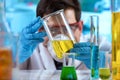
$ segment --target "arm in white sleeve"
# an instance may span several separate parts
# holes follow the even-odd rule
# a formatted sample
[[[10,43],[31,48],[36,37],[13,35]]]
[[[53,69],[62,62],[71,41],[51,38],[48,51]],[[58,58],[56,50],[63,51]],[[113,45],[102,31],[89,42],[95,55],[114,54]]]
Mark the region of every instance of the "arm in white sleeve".
[[[111,51],[111,47],[112,47],[110,42],[105,38],[107,37],[100,37],[99,41],[100,39],[99,49],[102,51]]]

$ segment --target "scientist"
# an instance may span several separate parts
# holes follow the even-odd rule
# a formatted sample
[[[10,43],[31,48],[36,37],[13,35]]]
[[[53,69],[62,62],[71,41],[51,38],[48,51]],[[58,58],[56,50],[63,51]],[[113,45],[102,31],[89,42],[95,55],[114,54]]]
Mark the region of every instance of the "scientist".
[[[43,27],[42,21],[41,17],[43,17],[48,14],[56,11],[62,9],[64,9],[64,13],[67,20],[69,24],[73,24],[76,23],[78,24],[76,28],[76,24],[74,27],[71,27],[75,38],[78,43],[75,44],[73,49],[69,50],[72,52],[74,52],[74,51],[78,54],[82,55],[82,54],[86,57],[80,56],[78,60],[77,58],[75,61],[75,65],[76,69],[90,69],[90,52],[88,51],[90,47],[90,44],[84,43],[82,47],[84,51],[80,51],[81,45],[80,41],[83,42],[84,42],[88,39],[84,39],[83,35],[82,37],[82,32],[83,22],[80,20],[81,16],[81,12],[80,5],[78,1],[79,0],[40,0],[39,4],[38,2],[36,13],[37,11],[37,18],[31,23],[23,29],[20,35],[19,44],[20,42],[19,52],[19,56],[20,68],[23,69],[53,69],[51,70],[61,69],[62,67],[62,61],[56,58],[58,57],[55,56],[51,54],[55,54],[53,50],[48,46],[47,45],[49,40],[48,39],[46,33],[41,31],[42,32],[36,33],[36,32]],[[108,44],[106,40],[104,44],[105,45],[109,45],[109,42]],[[111,49],[110,48],[110,46],[106,46],[108,47],[107,50]]]

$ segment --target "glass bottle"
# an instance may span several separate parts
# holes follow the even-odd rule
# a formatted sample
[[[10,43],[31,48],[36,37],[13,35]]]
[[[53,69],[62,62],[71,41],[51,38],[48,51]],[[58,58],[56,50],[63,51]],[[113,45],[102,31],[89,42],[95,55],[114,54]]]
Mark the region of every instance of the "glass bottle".
[[[91,31],[90,35],[91,33],[90,39],[91,37],[90,41],[91,39],[91,77],[94,79],[98,79],[99,77],[99,23],[98,25],[99,21],[99,17],[97,15],[94,15],[90,16],[91,29],[90,33]]]
[[[111,4],[112,2],[112,32],[111,30],[112,34],[112,79],[115,80],[120,80],[120,0],[112,0]]]

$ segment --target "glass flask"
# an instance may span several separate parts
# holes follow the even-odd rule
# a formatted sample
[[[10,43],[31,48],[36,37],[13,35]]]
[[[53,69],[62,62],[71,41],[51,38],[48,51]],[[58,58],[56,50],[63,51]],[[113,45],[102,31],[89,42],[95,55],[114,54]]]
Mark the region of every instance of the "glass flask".
[[[63,61],[63,65],[61,75],[60,80],[77,80],[76,70],[73,63],[74,63],[74,54],[76,53],[69,53],[69,51],[72,47],[73,49],[73,44],[77,42],[76,41],[73,35],[72,28],[71,30],[70,26],[67,21],[64,15],[64,10],[59,10],[57,11],[47,15],[44,17],[43,18],[44,28],[47,34],[49,39],[48,46],[51,46],[54,51],[55,54],[53,55],[57,57],[55,58],[56,62],[58,59],[60,62],[60,59],[62,63]],[[70,65],[69,62],[70,62],[69,59],[71,58],[72,63]]]
[[[7,24],[5,16],[5,13],[4,0],[0,0],[0,80],[12,80],[12,65],[13,67],[12,60],[12,48],[11,50],[12,44],[12,35],[10,34],[10,30]]]
[[[2,32],[9,33],[11,32],[6,20],[5,11],[5,7],[4,3],[5,5],[5,0],[0,0],[0,34],[1,32],[4,33]]]
[[[63,66],[60,78],[60,80],[77,80],[77,76],[75,67],[74,67],[75,53],[65,53],[63,57]]]
[[[100,54],[106,54],[105,57],[105,59],[102,58],[98,59],[102,62],[101,63],[99,66],[99,75],[102,80],[110,80],[111,75],[111,71],[109,70],[111,70],[110,63],[111,65],[110,57],[107,55],[110,53],[105,53],[105,51],[99,51]],[[102,64],[102,65],[101,66],[101,64]]]
[[[91,49],[91,78],[96,79],[100,78],[99,77],[99,17],[97,15],[93,15],[91,16],[90,17],[90,26],[91,24],[90,31],[90,35]]]
[[[13,65],[12,60],[12,35],[4,33],[2,34],[0,34],[0,80],[12,80],[12,69]]]
[[[59,10],[57,11],[47,15],[44,17],[43,18],[44,21],[43,22],[44,28],[48,36],[50,43],[47,45],[50,46],[55,50],[52,52],[56,53],[52,55],[56,56],[58,59],[62,59],[63,54],[70,50],[72,47],[73,49],[73,44],[76,42],[73,35],[71,28],[69,26],[68,22],[67,22],[65,17],[64,14],[64,10]]]
[[[112,79],[115,80],[119,80],[120,78],[120,0],[112,0],[111,5],[112,3],[112,32],[111,30],[112,34]]]

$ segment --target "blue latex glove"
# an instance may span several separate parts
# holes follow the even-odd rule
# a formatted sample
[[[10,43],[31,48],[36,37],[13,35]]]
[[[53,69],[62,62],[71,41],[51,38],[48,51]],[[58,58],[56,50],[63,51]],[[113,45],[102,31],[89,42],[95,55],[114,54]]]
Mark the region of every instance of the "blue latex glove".
[[[90,55],[91,49],[91,44],[88,42],[80,42],[82,43],[78,43],[74,44],[74,48],[71,49],[70,52],[77,53],[77,56],[75,56],[75,59],[77,59],[84,62],[84,63],[87,67],[88,68],[90,69],[91,65],[90,66],[91,62],[91,53]]]
[[[21,35],[20,33],[19,44],[20,48],[19,46],[19,53],[18,51],[19,55],[18,58],[19,56],[19,63],[23,63],[24,62],[32,55],[33,51],[38,44],[39,43],[44,41],[43,37],[47,36],[46,35],[46,33],[44,32],[38,32],[37,34],[38,28],[39,30],[42,26],[42,22],[43,22],[41,18],[39,17],[37,17],[34,21],[23,29]]]

